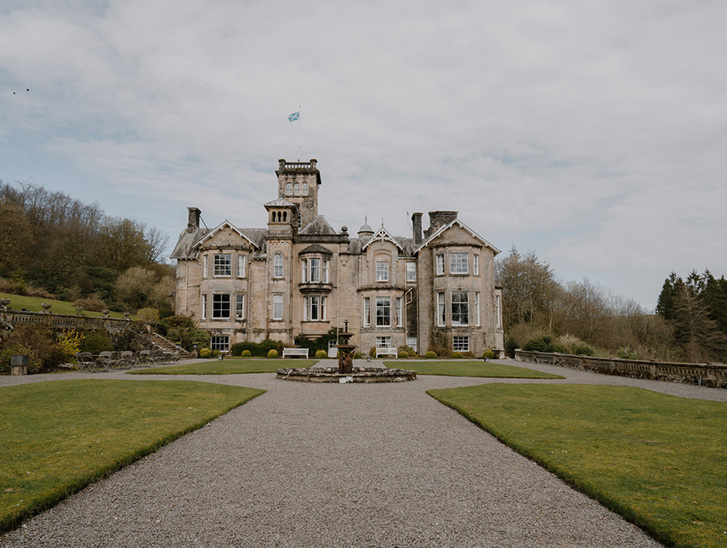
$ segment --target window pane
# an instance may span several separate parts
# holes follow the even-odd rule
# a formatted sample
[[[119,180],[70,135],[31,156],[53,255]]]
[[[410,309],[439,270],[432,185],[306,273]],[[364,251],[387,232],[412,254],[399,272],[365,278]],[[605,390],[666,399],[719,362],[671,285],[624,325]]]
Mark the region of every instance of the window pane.
[[[302,195],[304,196],[308,196],[309,193],[308,184],[304,182],[303,184],[302,182]]]
[[[481,321],[480,316],[481,318],[480,307],[480,292],[475,292],[474,295],[475,320],[475,324],[476,326],[480,326],[481,325]]]
[[[244,255],[238,255],[237,257],[238,261],[237,272],[238,277],[243,278],[246,276],[246,256]]]
[[[292,183],[288,182],[285,186],[285,195],[287,196],[291,196],[292,194]]]
[[[396,314],[397,326],[400,327],[403,325],[402,308],[402,299],[399,297],[397,297],[395,302],[396,304]]]
[[[310,268],[310,282],[320,282],[320,263],[321,259],[317,258],[313,258],[309,260]]]
[[[391,326],[391,299],[388,297],[376,297],[376,326]]]
[[[377,261],[376,264],[376,280],[380,282],[389,280],[389,262]]]
[[[202,319],[207,319],[207,295],[205,294],[206,295],[202,295],[202,306],[201,315]]]
[[[236,299],[236,318],[240,320],[244,319],[244,294],[237,294]]]
[[[323,264],[322,282],[327,283],[329,282],[329,261],[325,259],[324,258],[322,262]]]
[[[389,336],[377,336],[376,339],[376,345],[377,347],[381,347],[390,348],[391,346],[391,337]]]
[[[465,336],[453,336],[453,350],[461,352],[469,352],[469,337]]]
[[[213,306],[212,314],[212,318],[221,319],[230,317],[230,294],[214,294],[212,306]]]
[[[366,296],[363,301],[364,307],[364,314],[363,323],[364,327],[369,327],[371,324],[371,315],[370,298]]]
[[[214,254],[214,266],[213,268],[214,276],[231,276],[231,254]]]
[[[479,254],[474,254],[473,257],[473,267],[474,275],[479,275]]]
[[[217,350],[221,352],[227,352],[229,348],[229,336],[211,336],[211,347],[212,351]]]
[[[273,320],[283,320],[283,295],[277,294],[273,294]]]
[[[406,278],[408,282],[411,282],[416,281],[416,263],[412,262],[407,262],[406,271]]]
[[[310,301],[310,320],[319,320],[319,298],[320,297],[316,296],[309,297]]]
[[[468,273],[468,253],[450,253],[450,274],[464,274]]]
[[[444,256],[443,254],[439,254],[437,255],[436,256],[436,274],[439,275],[444,275]]]
[[[445,301],[445,294],[442,292],[437,293],[437,326],[443,326],[446,324]]]
[[[283,256],[281,253],[277,253],[274,257],[274,269],[273,276],[276,278],[283,278]]]
[[[464,291],[452,291],[452,325],[469,325],[468,312],[468,293]]]

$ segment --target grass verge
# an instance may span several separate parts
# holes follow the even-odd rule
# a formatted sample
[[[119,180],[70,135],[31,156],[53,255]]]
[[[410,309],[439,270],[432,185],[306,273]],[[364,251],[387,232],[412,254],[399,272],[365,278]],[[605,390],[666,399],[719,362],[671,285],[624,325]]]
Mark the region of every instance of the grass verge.
[[[311,359],[275,359],[226,359],[224,360],[208,360],[197,363],[154,368],[132,371],[127,374],[144,375],[218,375],[274,372],[281,368],[305,368],[314,364],[319,360]]]
[[[727,403],[680,398],[628,387],[570,385],[517,385],[490,384],[464,388],[431,390],[427,393],[441,402],[455,409],[517,451],[553,472],[570,484],[620,514],[664,543],[679,546],[726,546],[727,537]]]
[[[36,312],[43,311],[41,304],[45,302],[51,305],[51,312],[58,314],[76,315],[77,312],[72,302],[36,297],[24,296],[5,293],[0,293],[0,298],[6,298],[10,299],[10,307],[15,311],[19,311],[23,308],[29,311]],[[83,315],[90,317],[103,317],[102,313],[83,310]],[[117,319],[124,319],[123,313],[113,311],[109,313],[109,317]]]
[[[263,390],[187,381],[68,380],[38,383],[0,388],[0,531],[7,531],[17,526],[23,520],[49,507],[89,484],[148,454],[184,434],[199,428],[215,418],[261,394]]]
[[[564,377],[532,370],[521,367],[501,364],[493,362],[485,362],[481,360],[451,360],[447,361],[425,360],[403,362],[397,361],[385,361],[384,363],[387,367],[402,368],[413,370],[422,375],[460,376],[469,377],[534,378],[553,379],[563,379]]]

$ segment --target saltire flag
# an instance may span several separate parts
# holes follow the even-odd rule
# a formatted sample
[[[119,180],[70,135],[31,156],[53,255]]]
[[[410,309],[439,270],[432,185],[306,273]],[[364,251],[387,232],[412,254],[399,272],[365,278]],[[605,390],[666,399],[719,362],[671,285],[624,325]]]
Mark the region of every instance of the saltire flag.
[[[296,111],[288,116],[289,122],[292,122],[298,120],[300,115],[300,111]]]

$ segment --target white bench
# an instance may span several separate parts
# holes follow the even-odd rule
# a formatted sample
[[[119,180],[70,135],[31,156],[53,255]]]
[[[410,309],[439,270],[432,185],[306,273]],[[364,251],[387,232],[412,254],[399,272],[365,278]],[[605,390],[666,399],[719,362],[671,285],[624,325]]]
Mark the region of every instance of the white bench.
[[[305,358],[309,358],[309,348],[295,348],[283,348],[283,358],[296,356]]]
[[[382,355],[387,355],[395,357],[398,357],[398,353],[397,348],[393,347],[376,347],[375,357],[378,358]]]

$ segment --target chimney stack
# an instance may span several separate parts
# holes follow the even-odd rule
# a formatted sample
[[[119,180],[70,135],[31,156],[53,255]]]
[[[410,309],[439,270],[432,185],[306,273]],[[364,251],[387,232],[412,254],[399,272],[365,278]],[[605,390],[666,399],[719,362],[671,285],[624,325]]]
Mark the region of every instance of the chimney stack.
[[[422,218],[423,214],[419,212],[415,212],[412,216],[413,233],[413,237],[415,245],[420,245],[422,242]]]
[[[195,232],[199,227],[201,212],[199,208],[193,207],[188,207],[188,221],[187,232]]]
[[[457,219],[458,211],[433,211],[429,212],[430,222],[430,226],[425,232],[425,237],[429,237],[441,227],[448,224]]]

